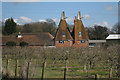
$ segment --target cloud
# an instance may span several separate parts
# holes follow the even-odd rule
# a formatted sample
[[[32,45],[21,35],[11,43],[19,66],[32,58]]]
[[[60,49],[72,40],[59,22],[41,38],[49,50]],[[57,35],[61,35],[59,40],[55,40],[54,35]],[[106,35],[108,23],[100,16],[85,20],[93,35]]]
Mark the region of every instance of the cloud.
[[[67,19],[66,17],[66,21],[69,23],[74,22],[74,18],[72,18],[68,17]],[[51,20],[55,21],[53,22],[59,23],[60,21],[60,19],[56,18],[55,18]]]
[[[47,22],[47,21],[43,19],[40,19],[37,21],[42,22]]]
[[[88,14],[86,14],[82,17],[84,17],[84,19],[90,19],[92,17]]]
[[[105,9],[108,11],[109,11],[113,10],[113,6],[111,4],[109,7],[108,5]]]
[[[60,21],[60,19],[56,18],[55,18],[51,20],[55,21],[53,22],[59,23]]]
[[[23,25],[28,23],[35,22],[33,20],[27,17],[22,16],[17,19],[14,19],[14,23],[15,22],[19,25]],[[10,18],[5,18],[4,21],[5,21]]]
[[[10,18],[5,18],[4,20],[6,21],[6,20]]]
[[[67,16],[66,21],[68,24],[73,24],[74,22],[74,18],[68,17]],[[85,14],[83,19],[90,19],[92,17],[88,14]],[[59,24],[60,20],[61,19],[56,18],[52,19],[52,20],[58,24]]]
[[[68,18],[65,20],[69,23],[73,23],[74,22],[74,18]]]
[[[29,23],[34,22],[33,20],[27,17],[21,16],[20,18],[16,19],[13,20],[18,24],[21,25]]]
[[[110,29],[113,27],[107,23],[109,22],[106,21],[104,21],[100,23],[94,23],[94,25],[98,25],[106,27]]]
[[[104,21],[103,24],[103,25],[108,26],[109,26],[108,22]]]
[[[60,21],[60,19],[56,18],[51,19],[56,23],[59,23]],[[42,22],[46,22],[48,21],[44,19],[40,19],[37,21]]]

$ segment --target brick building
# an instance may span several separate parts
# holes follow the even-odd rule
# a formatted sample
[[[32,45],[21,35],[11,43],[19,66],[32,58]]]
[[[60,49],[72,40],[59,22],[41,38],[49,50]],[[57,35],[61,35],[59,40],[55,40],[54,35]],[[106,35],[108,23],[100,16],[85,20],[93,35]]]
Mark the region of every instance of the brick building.
[[[82,19],[80,12],[78,12],[78,14],[77,18],[75,17],[73,30],[71,34],[70,31],[68,27],[67,28],[67,23],[65,19],[65,14],[63,11],[62,15],[62,19],[60,21],[59,26],[56,33],[55,39],[55,43],[56,47],[72,47],[70,46],[77,47],[88,47],[89,46],[88,37],[87,33],[82,22],[81,17]]]
[[[62,17],[60,21],[59,26],[56,33],[55,38],[48,32],[44,33],[46,32],[42,33],[24,33],[20,34],[22,33],[17,34],[17,33],[7,36],[4,36],[0,37],[2,41],[2,45],[1,43],[2,46],[6,46],[6,43],[11,41],[15,42],[18,47],[21,42],[26,42],[30,45],[28,46],[53,46],[55,45],[57,47],[88,47],[89,45],[88,36],[83,24],[81,18],[82,18],[80,12],[78,12],[78,14],[77,18],[75,17],[73,30],[70,32],[69,28],[68,28],[66,20],[65,14],[63,11],[62,16]]]
[[[73,39],[70,32],[69,28],[67,27],[67,23],[65,19],[65,14],[63,11],[62,15],[62,19],[60,21],[59,26],[57,30],[57,32],[55,38],[55,43],[56,47],[61,47],[65,46],[68,47],[73,45]]]

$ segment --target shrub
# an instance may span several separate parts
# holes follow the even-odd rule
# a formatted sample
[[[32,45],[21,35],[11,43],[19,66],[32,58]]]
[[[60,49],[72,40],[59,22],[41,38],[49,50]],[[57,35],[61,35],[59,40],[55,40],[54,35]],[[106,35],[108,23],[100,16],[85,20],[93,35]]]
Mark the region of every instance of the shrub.
[[[21,47],[28,46],[28,43],[26,42],[20,42],[20,45]]]
[[[16,43],[14,41],[10,41],[6,43],[6,46],[16,46]]]

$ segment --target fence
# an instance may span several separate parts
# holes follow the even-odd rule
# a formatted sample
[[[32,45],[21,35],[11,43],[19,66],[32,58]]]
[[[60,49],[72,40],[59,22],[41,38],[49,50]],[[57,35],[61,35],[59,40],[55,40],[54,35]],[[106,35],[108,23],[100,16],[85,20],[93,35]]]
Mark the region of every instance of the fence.
[[[42,59],[29,59],[31,60],[23,59],[25,60],[21,59],[10,59],[4,58],[3,61],[4,62],[3,67],[4,71],[3,69],[3,75],[7,75],[7,77],[14,78],[24,78],[28,80],[30,78],[41,78],[39,79],[44,80],[44,78],[63,78],[65,80],[68,78],[94,78],[92,79],[97,80],[99,78],[110,78],[115,77],[116,73],[115,72],[116,71],[114,68],[114,72],[109,71],[110,70],[107,66],[103,68],[99,69],[89,69],[88,65],[80,66],[76,65],[72,64],[74,65],[68,65],[72,63],[68,60],[67,59],[63,61],[58,61],[52,60],[54,61],[47,60],[45,57],[42,61]]]

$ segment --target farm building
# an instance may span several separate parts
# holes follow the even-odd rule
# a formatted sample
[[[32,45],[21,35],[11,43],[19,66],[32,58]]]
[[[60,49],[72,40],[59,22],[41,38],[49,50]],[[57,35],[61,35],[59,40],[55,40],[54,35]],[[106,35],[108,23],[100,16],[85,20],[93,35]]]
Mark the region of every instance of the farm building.
[[[78,47],[88,47],[89,45],[88,40],[88,36],[83,24],[81,18],[82,18],[80,12],[78,12],[78,14],[77,18],[75,17],[74,23],[74,27],[72,33],[70,33],[70,31],[68,27],[67,28],[67,23],[65,19],[65,14],[63,11],[62,15],[62,19],[60,21],[59,26],[57,30],[57,32],[55,38],[55,46],[58,47],[71,47],[69,46]]]
[[[111,34],[105,39],[107,40],[89,40],[88,36],[82,21],[81,18],[82,18],[80,13],[79,11],[76,19],[76,16],[74,22],[74,26],[72,30],[73,31],[70,31],[67,25],[65,14],[63,11],[62,16],[62,17],[59,24],[57,31],[54,38],[49,32],[37,33],[21,33],[17,34],[17,33],[7,36],[4,36],[0,37],[2,41],[1,47],[2,46],[6,46],[6,43],[11,41],[15,42],[17,46],[19,46],[21,42],[25,42],[29,44],[29,46],[45,46],[50,47],[48,46],[53,47],[93,47],[97,44],[101,44],[104,43],[109,42],[113,43],[113,41],[115,42],[119,42],[120,38],[120,34]]]
[[[14,42],[18,45],[22,42],[25,42],[29,44],[29,46],[53,46],[53,45],[57,47],[72,47],[70,46],[77,47],[87,47],[89,46],[89,42],[88,38],[89,39],[86,31],[82,22],[81,17],[82,19],[80,12],[78,12],[78,14],[77,19],[75,16],[74,25],[72,32],[70,32],[69,28],[68,28],[66,20],[65,14],[63,11],[62,16],[62,17],[59,24],[57,31],[55,35],[55,39],[50,33],[25,33],[13,34],[9,36],[2,36],[2,44],[0,45],[5,46],[7,42],[13,41]]]
[[[52,41],[54,37],[48,32],[43,32],[45,33],[24,33],[20,34],[22,33],[17,34],[13,34],[9,36],[2,36],[2,44],[0,45],[4,46],[7,44],[5,43],[12,41],[16,43],[16,45],[18,45],[19,47],[20,42],[25,42],[29,44],[29,46],[52,46],[53,42]]]
[[[89,47],[93,47],[100,44],[105,43],[109,43],[107,44],[115,43],[113,44],[118,43],[120,43],[120,34],[111,34],[105,39],[107,40],[89,40]]]
[[[89,40],[89,47],[93,47],[97,45],[99,45],[103,43],[106,43],[106,40]]]
[[[110,34],[106,39],[107,42],[114,43],[120,43],[120,34]]]
[[[67,46],[67,47],[72,46],[73,42],[73,38],[68,27],[67,28],[67,23],[65,19],[65,14],[63,11],[62,15],[62,19],[60,21],[59,26],[56,33],[55,40],[55,45],[56,47],[60,47]]]

